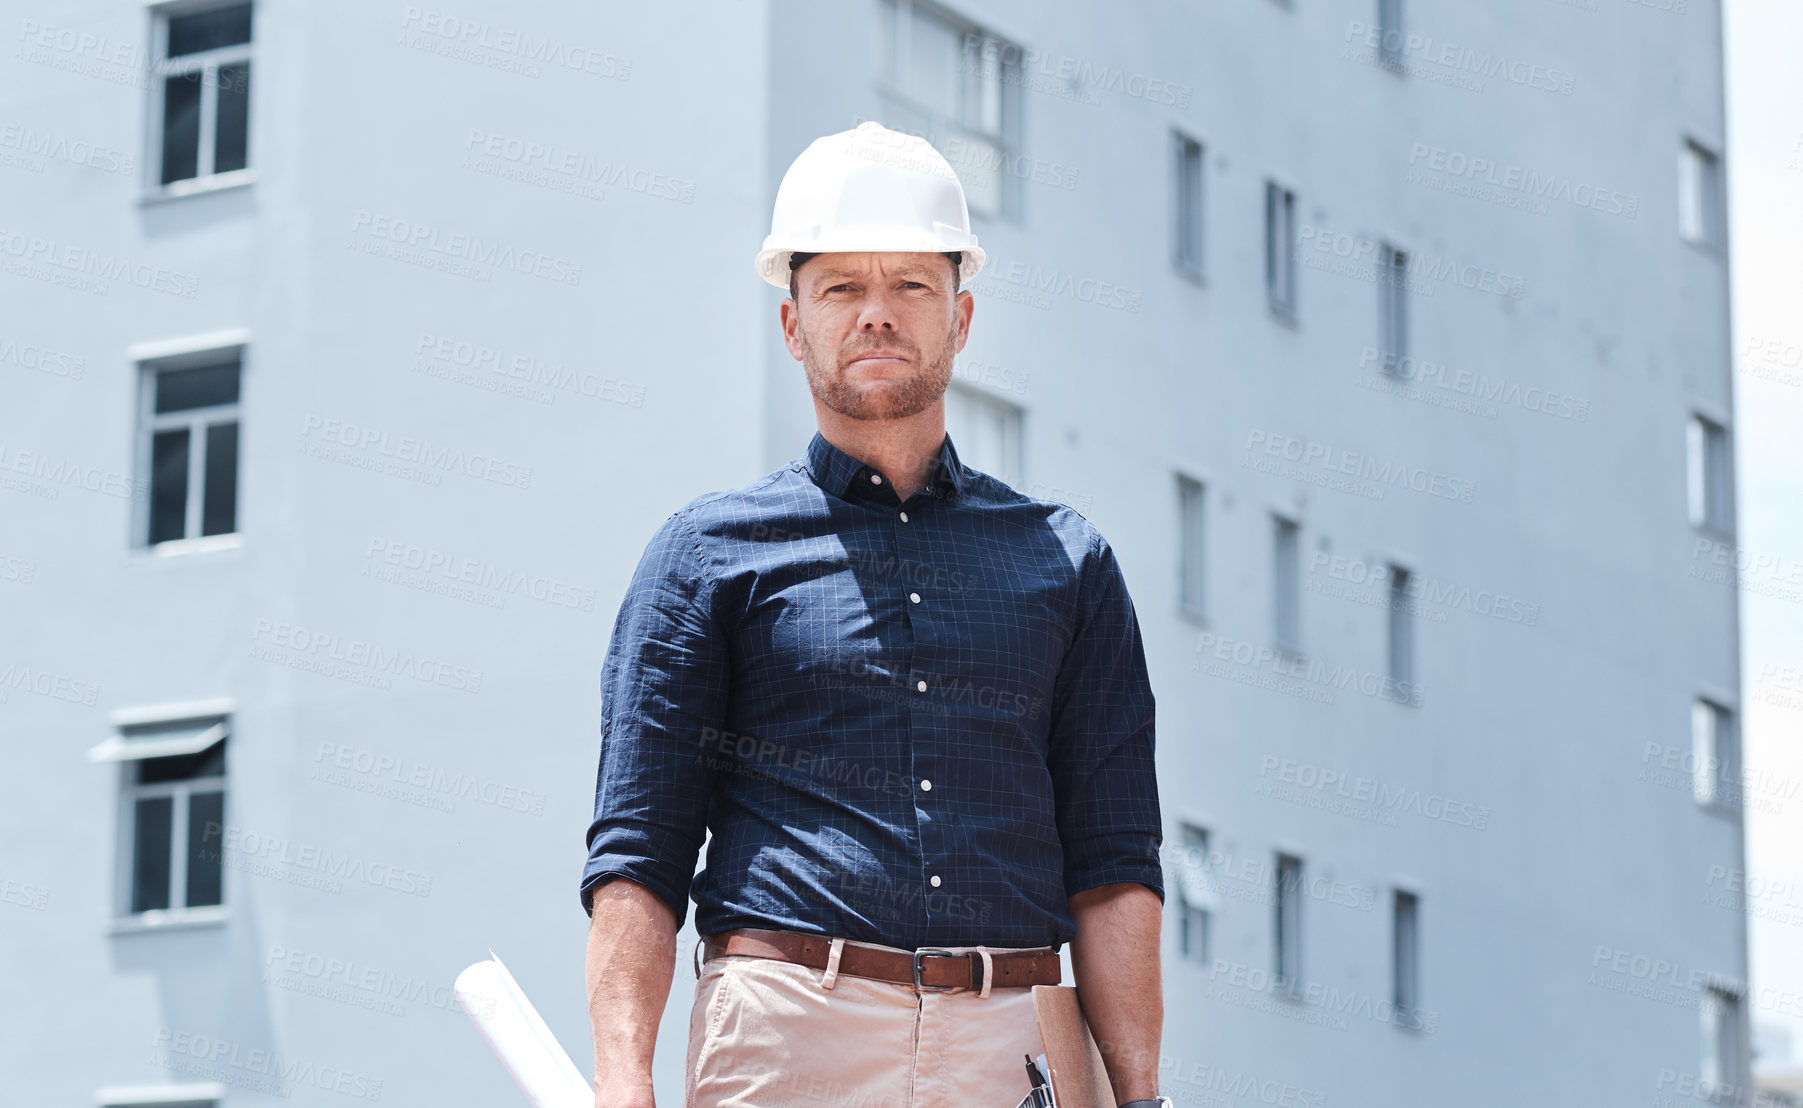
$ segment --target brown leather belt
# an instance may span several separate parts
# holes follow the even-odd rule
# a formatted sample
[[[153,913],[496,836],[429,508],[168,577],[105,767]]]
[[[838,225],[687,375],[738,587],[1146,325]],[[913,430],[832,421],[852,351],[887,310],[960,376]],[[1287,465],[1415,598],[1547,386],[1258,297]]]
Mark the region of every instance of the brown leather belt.
[[[842,947],[838,973],[910,985],[927,992],[962,988],[983,989],[983,959],[977,951],[953,952],[924,947],[910,953],[844,943]],[[774,958],[822,970],[828,966],[832,937],[780,930],[737,928],[702,937],[706,959],[725,954]],[[1061,960],[1055,947],[1036,950],[990,952],[994,989],[1058,984],[1062,978]]]

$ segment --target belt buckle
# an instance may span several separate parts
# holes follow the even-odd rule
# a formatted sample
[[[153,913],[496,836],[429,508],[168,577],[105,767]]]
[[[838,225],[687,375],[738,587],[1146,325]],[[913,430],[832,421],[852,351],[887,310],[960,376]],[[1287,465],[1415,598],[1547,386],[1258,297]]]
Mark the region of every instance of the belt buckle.
[[[921,948],[913,952],[912,965],[914,986],[919,991],[927,991],[946,992],[953,991],[960,986],[927,986],[922,983],[922,964],[921,960],[923,956],[963,957],[968,959],[968,955],[939,948]]]

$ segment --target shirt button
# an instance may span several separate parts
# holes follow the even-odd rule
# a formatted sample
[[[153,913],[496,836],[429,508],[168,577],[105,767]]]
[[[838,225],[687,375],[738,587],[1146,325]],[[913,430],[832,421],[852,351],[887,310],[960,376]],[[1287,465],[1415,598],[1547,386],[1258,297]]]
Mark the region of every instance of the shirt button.
[[[920,786],[923,791],[930,791],[932,787],[931,781],[927,779],[921,779]]]
[[[882,482],[882,478],[880,474],[872,473],[870,478],[872,483],[880,485]]]
[[[900,521],[904,523],[909,521],[908,513],[903,511],[899,513]]]
[[[910,599],[912,602],[917,604],[921,602],[921,596],[917,593],[910,593]]]
[[[941,884],[941,877],[938,875],[932,875],[930,878],[930,884],[934,887],[939,887]]]
[[[927,683],[923,680],[917,681],[917,690],[924,693],[927,689]]]

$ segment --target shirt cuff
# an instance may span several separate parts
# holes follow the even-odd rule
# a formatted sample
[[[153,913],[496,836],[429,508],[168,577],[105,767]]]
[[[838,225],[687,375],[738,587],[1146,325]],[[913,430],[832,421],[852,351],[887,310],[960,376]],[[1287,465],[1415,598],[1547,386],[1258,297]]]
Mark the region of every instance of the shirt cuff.
[[[593,889],[612,877],[625,877],[653,891],[672,909],[679,930],[687,918],[694,858],[690,858],[690,866],[680,871],[664,859],[669,857],[669,851],[659,851],[646,834],[617,828],[598,835],[594,840],[588,862],[584,868],[579,894],[583,909],[592,917]]]
[[[1066,845],[1064,881],[1067,897],[1072,897],[1085,890],[1110,883],[1135,882],[1145,885],[1158,895],[1162,904],[1165,897],[1163,871],[1159,856],[1160,834],[1149,832],[1127,831],[1088,837]]]

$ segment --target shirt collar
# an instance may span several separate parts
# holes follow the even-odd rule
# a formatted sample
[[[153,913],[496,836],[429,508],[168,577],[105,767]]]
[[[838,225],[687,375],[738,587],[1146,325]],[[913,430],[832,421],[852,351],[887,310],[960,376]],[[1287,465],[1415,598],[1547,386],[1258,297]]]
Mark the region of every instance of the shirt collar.
[[[868,483],[871,475],[879,471],[840,450],[816,431],[807,448],[807,464],[810,475],[818,486],[844,499],[854,486]],[[928,486],[937,496],[956,497],[964,489],[964,470],[948,433],[944,439],[928,478]]]

